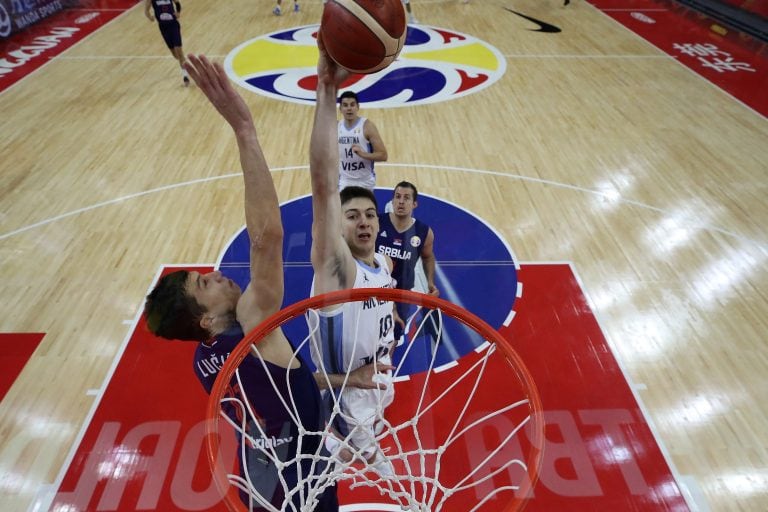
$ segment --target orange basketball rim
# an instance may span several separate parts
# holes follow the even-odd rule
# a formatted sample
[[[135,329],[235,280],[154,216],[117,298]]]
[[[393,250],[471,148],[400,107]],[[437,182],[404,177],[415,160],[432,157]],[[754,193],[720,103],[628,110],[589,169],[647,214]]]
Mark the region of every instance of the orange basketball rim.
[[[320,481],[346,486],[346,497],[373,490],[403,510],[461,512],[513,512],[523,509],[536,482],[543,452],[544,428],[540,398],[531,374],[508,340],[476,315],[446,300],[415,292],[392,289],[355,289],[328,293],[300,301],[274,314],[247,334],[229,356],[212,389],[207,407],[206,444],[214,478],[230,510],[240,512],[249,510],[240,497],[243,492],[257,493],[221,462],[233,458],[220,453],[223,430],[230,427],[222,418],[222,399],[240,363],[263,338],[275,329],[300,320],[313,311],[344,303],[375,299],[409,304],[431,315],[440,315],[441,330],[468,333],[477,337],[476,349],[449,364],[437,365],[434,358],[425,372],[395,378],[395,400],[383,413],[385,428],[379,438],[393,474],[387,478],[372,477],[366,463],[329,465]],[[295,505],[283,504],[266,510],[296,510]],[[306,346],[306,338],[302,344],[294,344],[297,352]],[[309,512],[313,507],[301,505],[301,512]],[[315,484],[302,482],[304,490]]]

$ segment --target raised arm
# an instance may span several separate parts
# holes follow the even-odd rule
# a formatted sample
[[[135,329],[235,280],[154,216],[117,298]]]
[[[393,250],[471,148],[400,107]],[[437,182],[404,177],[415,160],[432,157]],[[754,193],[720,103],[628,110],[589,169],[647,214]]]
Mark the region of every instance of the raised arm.
[[[326,55],[320,38],[318,38],[319,51],[317,96],[313,126],[310,143],[310,168],[313,214],[311,259],[315,276],[315,293],[319,294],[351,287],[355,276],[355,263],[351,253],[341,235],[341,208],[338,185],[339,181],[339,167],[336,108],[336,99],[338,86],[347,75],[346,71],[339,67]]]
[[[195,82],[233,130],[237,141],[244,181],[245,197],[244,205],[247,231],[250,238],[250,268],[251,280],[237,305],[237,318],[246,333],[265,318],[279,309],[283,298],[282,240],[283,234],[278,199],[269,169],[262,151],[250,111],[240,95],[234,90],[221,64],[211,62],[204,56],[189,55],[189,59],[185,67]]]

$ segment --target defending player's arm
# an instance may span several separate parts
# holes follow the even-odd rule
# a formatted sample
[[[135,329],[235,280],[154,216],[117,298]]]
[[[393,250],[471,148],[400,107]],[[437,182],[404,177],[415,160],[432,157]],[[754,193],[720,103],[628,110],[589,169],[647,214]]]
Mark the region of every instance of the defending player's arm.
[[[311,258],[315,276],[315,293],[320,294],[341,289],[350,288],[354,282],[356,266],[349,248],[340,234],[341,220],[341,207],[338,188],[339,174],[336,105],[336,98],[338,86],[348,73],[328,58],[322,45],[322,39],[318,38],[319,48],[317,98],[313,126],[310,143],[310,173],[311,179],[313,216]]]
[[[369,140],[372,149],[371,152],[364,151],[366,150],[358,145],[354,145],[352,149],[361,157],[376,162],[388,160],[388,154],[383,141],[375,124],[367,118],[366,120],[363,129],[364,136]]]
[[[270,172],[261,148],[250,111],[240,95],[233,88],[221,64],[211,62],[204,56],[189,55],[185,67],[194,81],[234,131],[238,146],[244,182],[246,227],[250,238],[250,282],[237,304],[237,319],[246,334],[268,316],[279,310],[283,297],[282,241],[283,233],[278,200]],[[274,331],[259,344],[259,351],[264,358],[278,364],[287,365],[294,353],[280,329]]]
[[[422,251],[421,256],[428,287],[428,294],[435,296],[439,296],[439,291],[435,284],[435,272],[436,260],[433,249],[434,241],[434,233],[430,227],[427,234]]]

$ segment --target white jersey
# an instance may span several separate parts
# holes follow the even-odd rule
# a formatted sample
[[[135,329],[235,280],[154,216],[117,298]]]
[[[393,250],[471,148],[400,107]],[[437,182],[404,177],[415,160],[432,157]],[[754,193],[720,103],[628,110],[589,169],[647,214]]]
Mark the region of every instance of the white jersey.
[[[348,186],[359,186],[372,190],[375,186],[375,181],[374,161],[362,158],[352,151],[352,146],[356,144],[361,146],[368,152],[372,152],[372,146],[364,134],[365,117],[360,117],[352,128],[346,128],[344,118],[338,122],[338,140],[339,154],[340,190]]]
[[[394,339],[393,302],[371,298],[365,301],[347,302],[332,311],[317,311],[320,320],[318,343],[312,342],[312,359],[316,366],[325,368],[327,373],[344,373],[389,355],[389,347]],[[374,259],[378,266],[373,268],[357,260],[355,281],[352,288],[395,288],[385,256],[374,252]],[[310,317],[310,327],[318,322]],[[314,283],[312,293],[314,296]]]
[[[312,360],[321,372],[329,374],[343,374],[369,363],[392,364],[390,352],[394,339],[393,302],[372,298],[364,301],[346,302],[331,311],[308,311],[307,318],[311,335],[310,348]],[[334,417],[332,423],[337,434],[366,457],[372,456],[377,449],[376,434],[377,428],[386,408],[394,400],[395,390],[389,374],[380,374],[376,381],[386,385],[386,389],[364,389],[347,386],[334,392],[343,414]],[[357,260],[354,288],[395,288],[385,256],[374,252],[375,269]],[[322,392],[329,411],[333,410],[333,399],[329,393]],[[314,281],[311,292],[314,296]]]
[[[372,363],[388,364],[392,362],[390,351],[394,338],[393,302],[372,298],[364,301],[348,302],[330,311],[309,311],[307,318],[311,334],[310,346],[312,359],[320,372],[330,374],[344,374],[361,366]],[[385,390],[345,387],[341,393],[335,392],[342,414],[334,417],[332,423],[337,434],[366,457],[370,456],[377,450],[376,431],[385,408],[394,400],[394,389],[390,375],[380,374],[377,381],[387,386]],[[377,267],[373,268],[357,260],[354,288],[393,288],[394,284],[386,259],[382,254],[373,253]],[[323,395],[329,411],[333,410],[333,398],[325,391]]]

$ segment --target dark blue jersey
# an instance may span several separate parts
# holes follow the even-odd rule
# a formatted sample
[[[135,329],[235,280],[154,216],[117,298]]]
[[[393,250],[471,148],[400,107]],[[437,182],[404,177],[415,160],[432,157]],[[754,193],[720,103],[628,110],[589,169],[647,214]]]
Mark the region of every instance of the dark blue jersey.
[[[281,507],[285,498],[281,477],[290,489],[295,488],[300,475],[305,479],[311,472],[311,456],[326,455],[320,435],[305,434],[299,444],[299,428],[294,416],[308,432],[323,432],[325,423],[319,390],[311,370],[299,356],[300,368],[289,369],[267,362],[249,353],[239,366],[239,382],[236,376],[232,378],[224,396],[237,398],[242,402],[247,400],[256,417],[255,419],[236,403],[228,403],[223,407],[227,415],[248,433],[245,455],[238,449],[241,473],[250,475],[250,480],[259,493],[277,507]],[[244,336],[239,326],[219,336],[209,345],[199,343],[194,356],[194,371],[206,391],[210,393],[217,376],[227,358]],[[331,487],[323,496],[318,510],[336,511],[335,487]],[[281,472],[270,457],[276,457],[282,462],[296,460],[298,448],[307,457],[300,462],[289,462]],[[314,467],[315,474],[321,473],[326,466],[321,463]],[[242,500],[247,501],[246,495],[241,493]],[[243,436],[238,435],[238,443]]]
[[[391,221],[388,213],[379,214],[380,227],[376,242],[376,252],[390,256],[394,264],[392,275],[397,281],[396,288],[410,290],[414,287],[416,261],[420,258],[430,227],[416,218],[412,225],[402,233],[397,231]]]
[[[177,20],[176,9],[172,0],[150,0],[154,11],[155,19],[159,22],[168,22]]]

